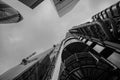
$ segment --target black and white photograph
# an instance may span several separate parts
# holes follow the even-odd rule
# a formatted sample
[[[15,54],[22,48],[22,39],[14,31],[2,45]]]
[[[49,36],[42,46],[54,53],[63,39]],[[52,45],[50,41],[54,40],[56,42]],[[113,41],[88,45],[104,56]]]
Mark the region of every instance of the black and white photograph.
[[[0,0],[0,80],[120,80],[120,22],[120,0]]]

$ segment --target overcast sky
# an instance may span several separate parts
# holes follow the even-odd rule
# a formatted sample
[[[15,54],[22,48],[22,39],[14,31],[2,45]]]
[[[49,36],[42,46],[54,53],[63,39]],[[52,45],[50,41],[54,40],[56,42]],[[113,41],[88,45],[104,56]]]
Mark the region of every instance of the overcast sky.
[[[29,8],[23,4],[16,0],[2,0],[4,1],[16,9],[23,15],[24,19],[24,20],[19,23],[15,24],[0,24],[0,74],[4,72],[14,66],[20,63],[22,59],[22,58],[26,57],[35,51],[39,52],[39,53],[53,46],[53,44],[59,43],[64,37],[68,29],[72,28],[72,26],[82,24],[80,23],[88,22],[86,21],[90,20],[91,16],[98,12],[115,3],[120,0],[80,0],[73,10],[64,16],[60,18],[57,14],[56,10],[55,9],[50,0],[44,0],[38,7],[33,10]]]

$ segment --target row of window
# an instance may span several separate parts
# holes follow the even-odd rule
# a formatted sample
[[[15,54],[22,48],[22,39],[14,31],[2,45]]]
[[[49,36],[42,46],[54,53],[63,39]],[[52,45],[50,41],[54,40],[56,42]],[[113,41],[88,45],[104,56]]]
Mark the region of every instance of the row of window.
[[[56,57],[57,53],[55,56],[51,57],[49,56],[53,54],[55,53],[52,53],[52,54],[48,54],[44,57],[42,61],[39,61],[37,62],[32,66],[27,69],[26,70],[26,71],[21,74],[14,79],[15,80],[40,80],[47,79],[49,74],[51,77],[51,74],[53,70],[55,62]]]
[[[112,33],[114,37],[119,39],[120,37],[120,21],[119,23],[120,17],[120,1],[118,2],[117,3],[113,5],[108,8],[107,8],[104,10],[100,12],[92,17],[93,21],[97,21],[102,20],[106,25],[106,27],[108,27]]]
[[[97,21],[89,23],[86,24],[86,23],[83,25],[78,26],[78,28],[74,30],[76,30],[75,34],[77,31],[77,35],[78,34],[85,37],[90,39],[91,38],[95,38],[99,40],[97,41],[106,41],[104,40],[109,41],[117,42],[118,38],[112,34],[112,31],[115,29],[110,30],[112,29],[109,29],[108,25],[107,27],[106,24],[104,22],[100,21],[99,22]],[[74,31],[70,30],[71,33],[74,33]]]
[[[115,18],[120,17],[120,0],[119,2],[113,5],[108,8],[107,8],[104,10],[93,16],[92,19],[96,21],[98,19],[103,19],[101,20],[109,18]]]
[[[96,55],[96,59],[97,57],[101,57],[101,59],[102,59],[112,66],[113,67],[116,72],[117,70],[117,74],[120,74],[120,69],[119,71],[120,65],[120,60],[119,62],[120,57],[119,52],[114,49],[107,47],[103,45],[99,44],[95,42],[93,42],[89,40],[82,37],[81,36],[79,40],[88,45],[89,46],[89,50],[95,57]],[[96,60],[98,61],[97,58]]]

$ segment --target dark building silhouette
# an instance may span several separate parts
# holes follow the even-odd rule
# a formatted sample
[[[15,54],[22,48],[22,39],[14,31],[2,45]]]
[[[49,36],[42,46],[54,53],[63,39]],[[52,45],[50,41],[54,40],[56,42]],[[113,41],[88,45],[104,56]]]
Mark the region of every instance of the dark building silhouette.
[[[27,6],[33,9],[39,5],[40,3],[44,1],[45,0],[18,0]]]
[[[92,17],[93,21],[84,23],[77,26],[72,27],[66,34],[65,40],[64,38],[61,42],[61,43],[54,46],[50,49],[44,52],[39,55],[28,58],[25,62],[26,64],[20,64],[9,70],[0,76],[0,80],[120,80],[120,48],[119,23],[120,15],[118,14],[116,15],[117,11],[119,14],[120,6],[120,2],[119,2],[115,4],[106,9],[99,13]],[[102,17],[103,15],[107,15],[107,17]],[[112,15],[108,14],[112,13]],[[29,62],[27,63],[27,61],[31,61]],[[104,11],[104,14],[100,14],[103,13]]]
[[[19,22],[24,18],[22,16],[18,11],[7,4],[0,0],[0,24],[7,23],[15,23]]]

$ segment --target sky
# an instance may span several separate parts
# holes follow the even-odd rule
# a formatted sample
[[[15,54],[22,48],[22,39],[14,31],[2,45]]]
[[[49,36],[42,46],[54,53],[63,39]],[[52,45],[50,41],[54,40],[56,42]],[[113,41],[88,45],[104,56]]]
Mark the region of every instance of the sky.
[[[51,0],[44,0],[39,6],[34,9],[33,10],[16,0],[2,0],[4,1],[16,9],[23,15],[24,19],[24,20],[18,23],[12,24],[0,24],[0,74],[4,73],[7,70],[11,68],[20,63],[22,59],[33,53],[35,51],[38,53],[42,52],[50,48],[55,44],[59,43],[64,38],[67,31],[74,26],[75,26],[88,21],[91,19],[91,16],[97,13],[115,3],[120,0],[80,0],[79,2],[72,11],[62,17],[59,17],[54,7],[51,2]]]

